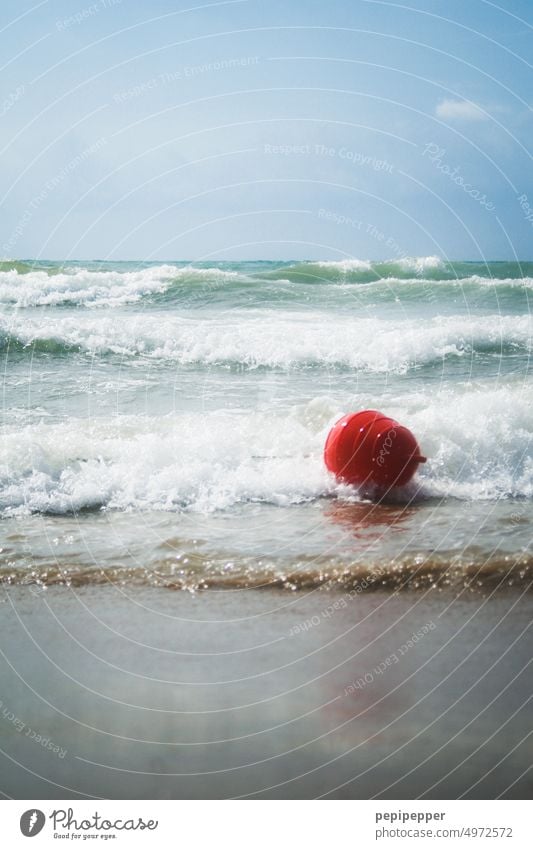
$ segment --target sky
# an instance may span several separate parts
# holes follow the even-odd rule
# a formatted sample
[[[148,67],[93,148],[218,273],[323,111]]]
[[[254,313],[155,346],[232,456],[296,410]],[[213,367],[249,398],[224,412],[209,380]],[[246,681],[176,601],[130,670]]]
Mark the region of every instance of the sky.
[[[436,255],[448,260],[533,259],[533,112],[533,4],[528,0],[409,0],[405,3],[376,0],[232,0],[206,3],[192,0],[60,0],[3,0],[0,9],[0,258],[140,260],[375,259]]]

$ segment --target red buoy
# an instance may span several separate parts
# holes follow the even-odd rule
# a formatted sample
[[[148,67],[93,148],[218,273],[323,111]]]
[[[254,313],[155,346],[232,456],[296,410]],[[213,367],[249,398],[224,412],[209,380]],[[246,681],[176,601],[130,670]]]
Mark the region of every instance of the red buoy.
[[[365,486],[384,488],[403,486],[411,480],[420,463],[426,462],[426,458],[422,456],[416,439],[412,433],[393,419],[375,410],[366,410],[345,415],[332,428],[327,438],[324,451],[324,458],[328,470],[334,473],[338,480],[358,487]]]

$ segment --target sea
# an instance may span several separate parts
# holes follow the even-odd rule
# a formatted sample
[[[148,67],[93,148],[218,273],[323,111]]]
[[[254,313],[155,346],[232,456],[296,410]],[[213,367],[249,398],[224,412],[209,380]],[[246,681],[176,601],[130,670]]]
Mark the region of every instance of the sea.
[[[533,262],[448,262],[433,256],[390,260],[198,262],[10,261],[0,262],[0,338],[2,381],[0,460],[0,581],[44,592],[51,585],[115,584],[152,586],[192,592],[272,588],[294,593],[309,587],[412,590],[453,585],[476,593],[511,585],[528,588],[532,577],[533,417],[532,350]],[[377,408],[413,430],[428,460],[412,482],[381,504],[369,500],[350,486],[337,483],[324,467],[323,446],[330,428],[345,412]]]

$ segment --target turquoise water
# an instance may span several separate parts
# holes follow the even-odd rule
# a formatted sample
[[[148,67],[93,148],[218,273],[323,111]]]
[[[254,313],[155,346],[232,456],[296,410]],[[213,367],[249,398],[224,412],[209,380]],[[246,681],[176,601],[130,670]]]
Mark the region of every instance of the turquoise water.
[[[236,587],[276,582],[293,588],[306,581],[347,580],[380,562],[391,576],[428,569],[443,575],[453,561],[454,569],[519,570],[526,581],[531,533],[533,403],[531,374],[533,263],[446,263],[433,256],[378,263],[350,260],[335,262],[238,262],[210,263],[4,262],[0,264],[0,345],[3,383],[0,498],[4,543],[1,568],[4,581],[97,580],[99,574],[183,585],[222,584]],[[428,460],[415,481],[389,506],[368,505],[355,490],[337,485],[324,468],[321,451],[329,428],[343,412],[377,407],[413,429]]]

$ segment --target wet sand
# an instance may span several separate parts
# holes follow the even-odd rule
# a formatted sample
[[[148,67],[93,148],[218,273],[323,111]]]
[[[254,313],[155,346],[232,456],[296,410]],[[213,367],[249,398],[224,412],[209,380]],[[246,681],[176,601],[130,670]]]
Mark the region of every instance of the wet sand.
[[[319,589],[308,591],[250,590],[187,592],[125,585],[73,587],[2,587],[0,609],[2,639],[0,711],[1,792],[13,798],[463,798],[530,798],[533,790],[532,634],[533,595],[522,588],[473,589],[376,590],[358,593]]]

